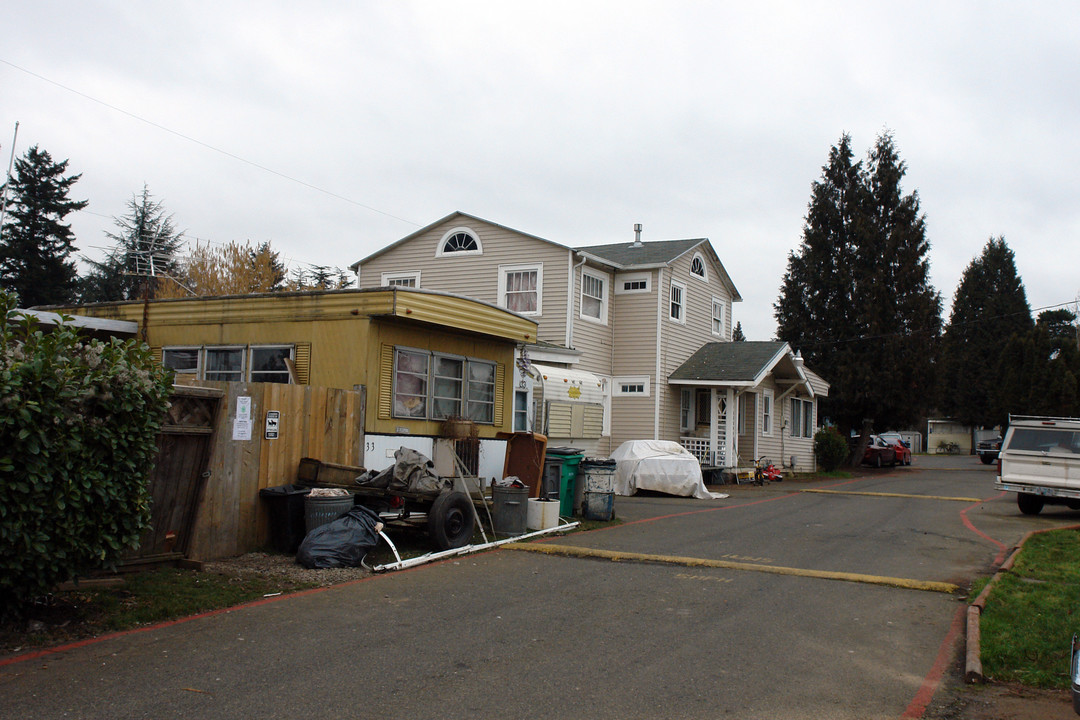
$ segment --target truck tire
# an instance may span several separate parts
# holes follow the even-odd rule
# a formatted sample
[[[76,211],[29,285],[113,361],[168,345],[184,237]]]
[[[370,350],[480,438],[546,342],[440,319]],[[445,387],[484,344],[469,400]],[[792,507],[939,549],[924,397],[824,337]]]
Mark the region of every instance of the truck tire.
[[[1038,515],[1044,506],[1044,500],[1038,496],[1026,493],[1018,493],[1017,500],[1018,507],[1023,514],[1028,515]]]
[[[982,463],[988,465],[992,464],[996,459],[996,458],[987,454],[980,454],[979,457]]]
[[[444,550],[461,547],[467,544],[472,537],[474,530],[474,511],[472,500],[463,492],[449,492],[438,495],[428,512],[427,524],[430,537],[437,550]]]

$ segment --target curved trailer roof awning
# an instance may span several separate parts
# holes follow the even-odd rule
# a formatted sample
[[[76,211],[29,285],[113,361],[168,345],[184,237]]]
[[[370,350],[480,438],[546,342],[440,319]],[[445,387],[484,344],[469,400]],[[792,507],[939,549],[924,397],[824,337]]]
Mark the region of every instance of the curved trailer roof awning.
[[[544,400],[555,401],[602,403],[607,393],[607,381],[591,372],[561,368],[534,363],[531,367],[539,374],[543,388]]]

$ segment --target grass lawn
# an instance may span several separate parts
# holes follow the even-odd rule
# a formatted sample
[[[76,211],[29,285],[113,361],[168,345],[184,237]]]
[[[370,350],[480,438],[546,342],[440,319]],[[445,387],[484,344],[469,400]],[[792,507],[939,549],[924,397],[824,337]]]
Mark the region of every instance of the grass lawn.
[[[1059,530],[1034,535],[1025,542],[1011,572],[1003,573],[991,591],[981,618],[981,658],[984,674],[995,681],[1016,683],[1039,688],[1066,689],[1070,687],[1069,671],[1071,639],[1080,627],[1080,530]],[[985,581],[973,589],[973,598]]]

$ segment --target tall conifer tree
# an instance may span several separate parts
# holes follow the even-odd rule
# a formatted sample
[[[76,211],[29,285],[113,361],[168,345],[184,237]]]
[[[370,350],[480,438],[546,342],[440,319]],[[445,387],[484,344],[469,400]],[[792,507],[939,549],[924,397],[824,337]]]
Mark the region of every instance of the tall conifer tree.
[[[21,307],[68,303],[76,297],[77,273],[74,261],[69,258],[74,250],[74,234],[64,220],[68,214],[86,207],[87,201],[72,201],[67,195],[82,175],[65,175],[69,161],[54,162],[49,153],[34,146],[16,162],[0,245],[0,287],[17,293]]]
[[[829,397],[822,402],[820,411],[846,431],[857,428],[868,430],[868,420],[879,429],[913,423],[930,403],[932,348],[940,330],[940,296],[929,283],[928,242],[917,193],[904,195],[900,186],[907,169],[897,154],[891,135],[880,135],[865,164],[853,160],[850,137],[846,133],[831,150],[820,180],[814,183],[800,247],[791,254],[775,310],[779,337],[801,350],[809,366],[832,383]]]
[[[963,273],[955,294],[949,322],[944,334],[942,372],[940,378],[941,407],[944,413],[968,425],[990,427],[1005,423],[1009,412],[1024,414],[1022,407],[1030,404],[1020,377],[1029,377],[1036,363],[1030,334],[1033,324],[1025,290],[1016,268],[1014,254],[1001,236],[989,240],[979,257],[973,259]]]

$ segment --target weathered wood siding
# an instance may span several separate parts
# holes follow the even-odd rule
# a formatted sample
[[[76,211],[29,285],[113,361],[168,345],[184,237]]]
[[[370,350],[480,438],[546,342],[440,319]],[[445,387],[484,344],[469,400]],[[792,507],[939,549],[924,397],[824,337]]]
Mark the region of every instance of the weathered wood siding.
[[[237,555],[267,546],[271,537],[268,509],[259,496],[260,488],[295,483],[299,459],[309,457],[345,465],[361,465],[365,414],[364,389],[351,390],[268,383],[233,383],[198,381],[199,386],[217,388],[225,392],[214,427],[212,448],[208,468],[210,473],[197,514],[187,555],[193,559],[206,560]],[[251,397],[252,436],[250,440],[235,440],[233,434],[238,397]],[[264,437],[266,412],[274,409],[280,413],[279,438],[269,440]]]

